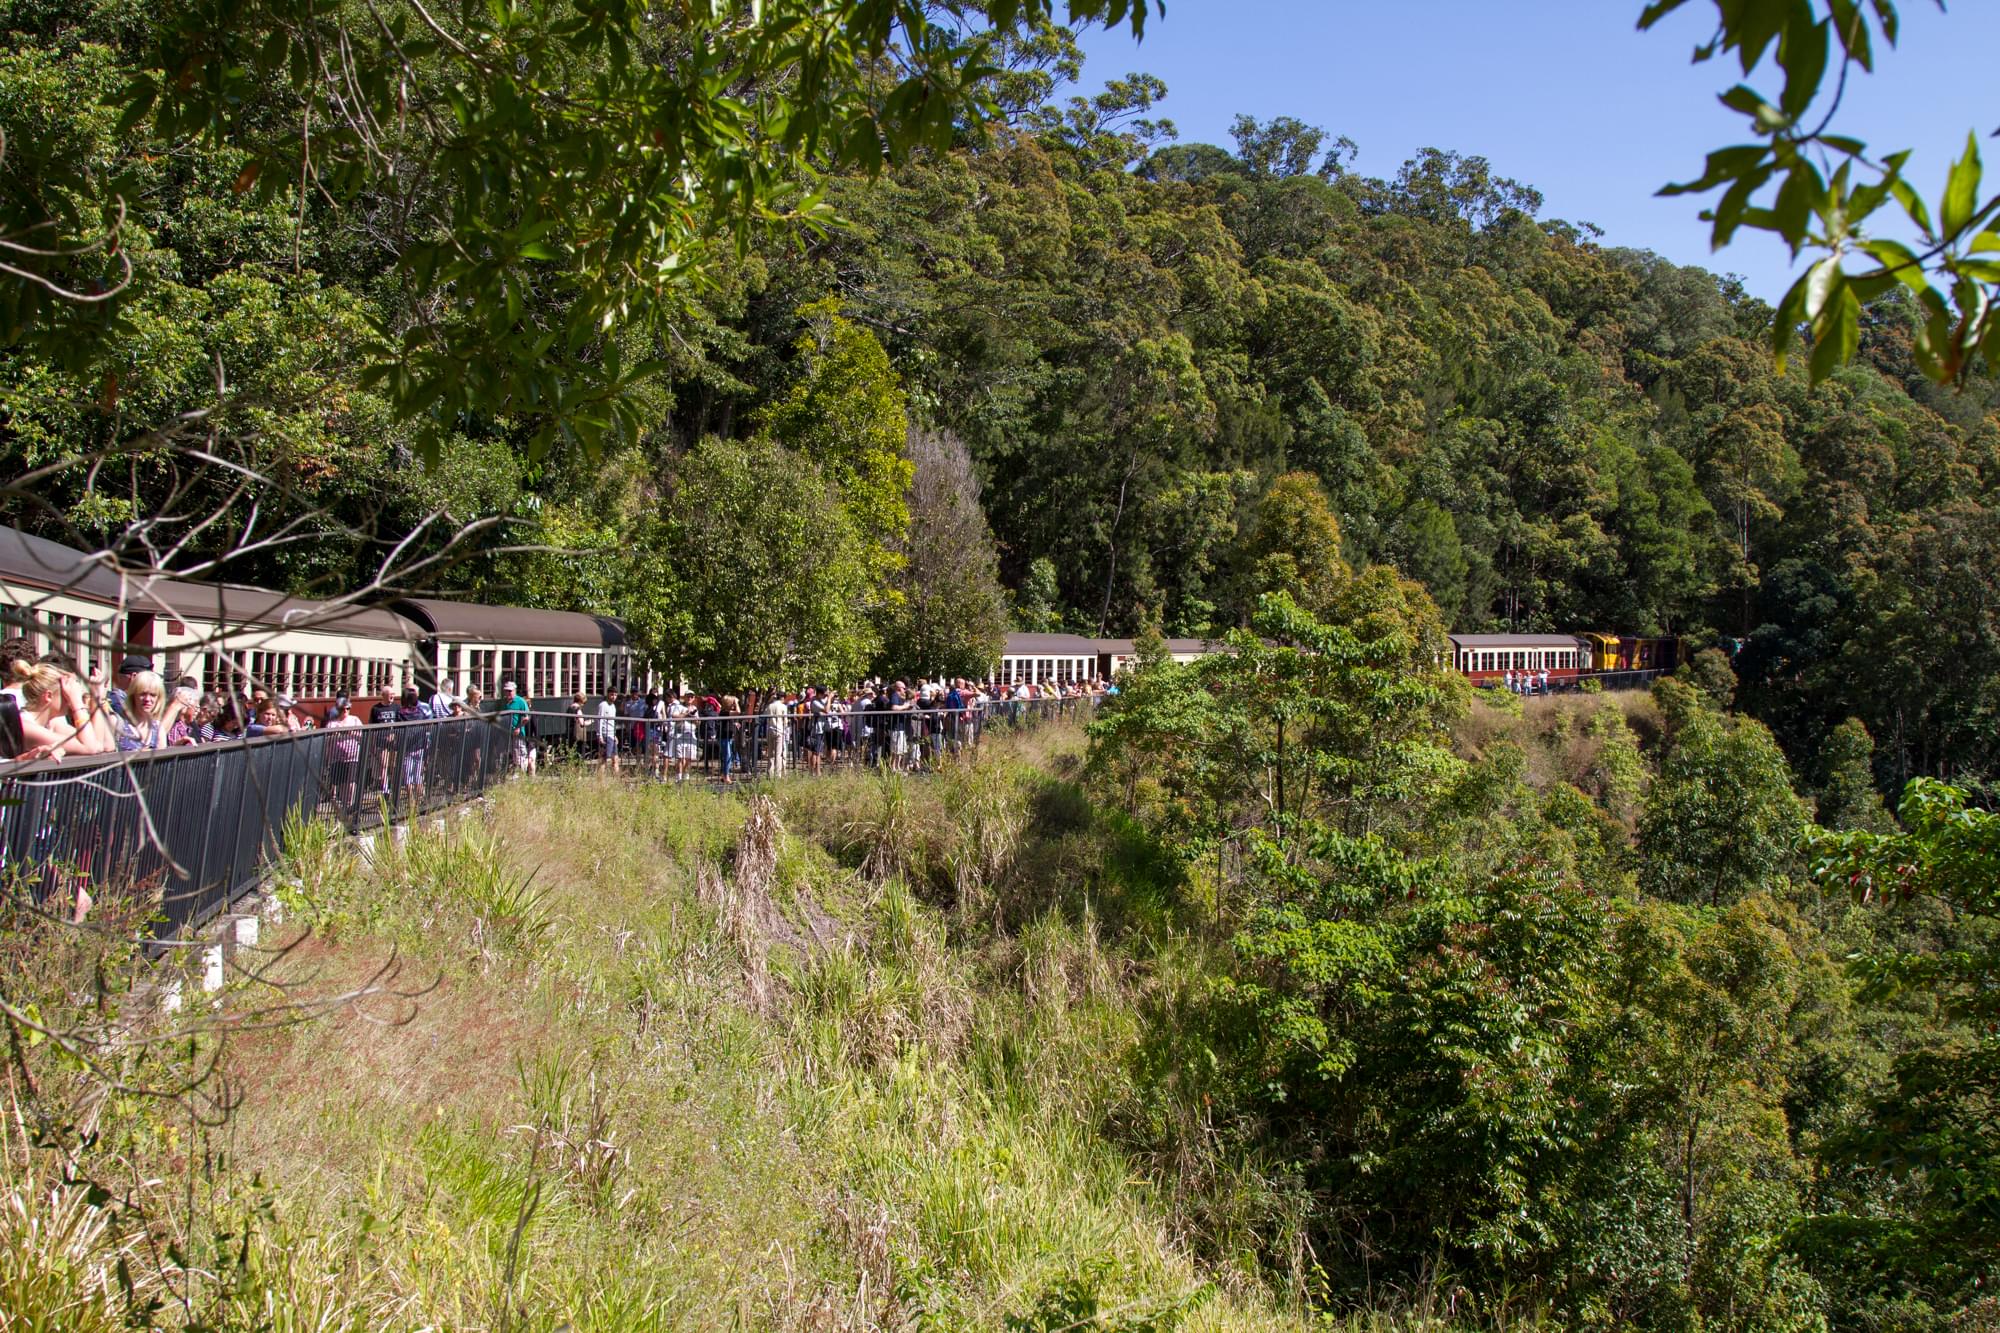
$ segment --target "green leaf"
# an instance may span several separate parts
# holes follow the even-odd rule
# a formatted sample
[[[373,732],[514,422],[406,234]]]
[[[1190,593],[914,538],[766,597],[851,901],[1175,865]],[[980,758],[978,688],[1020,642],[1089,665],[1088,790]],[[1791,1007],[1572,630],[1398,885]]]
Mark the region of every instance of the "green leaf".
[[[1770,131],[1790,123],[1791,118],[1770,103],[1760,94],[1746,85],[1739,84],[1718,96],[1724,106],[1751,116],[1761,130]]]
[[[1976,137],[1969,131],[1965,152],[1949,173],[1940,213],[1944,237],[1953,237],[1971,221],[1977,208],[1977,196],[1982,173]]]
[[[1935,238],[1928,208],[1921,197],[1909,183],[1898,175],[1891,178],[1888,183],[1890,191],[1902,206],[1911,220],[1926,238]]]
[[[1898,13],[1892,0],[1872,0],[1872,4],[1886,40],[1893,46],[1897,43],[1900,22]]]
[[[1851,361],[1858,347],[1860,307],[1855,294],[1846,284],[1843,275],[1839,282],[1837,295],[1830,299],[1820,318],[1814,322],[1815,344],[1809,365],[1811,383],[1818,384],[1840,366]]]
[[[1793,255],[1797,255],[1808,238],[1810,221],[1816,215],[1827,211],[1828,190],[1815,168],[1802,159],[1787,174],[1779,189],[1772,211],[1771,225],[1766,229],[1774,231],[1786,241]]]
[[[121,137],[131,134],[146,118],[156,104],[159,94],[159,86],[151,77],[141,76],[134,79],[120,94],[120,100],[125,103],[125,108],[118,121],[117,132]]]
[[[1816,262],[1806,276],[1802,312],[1805,319],[1817,327],[1829,301],[1842,287],[1845,278],[1838,257],[1830,256]]]
[[[1697,180],[1680,184],[1671,184],[1658,191],[1659,195],[1666,196],[1705,191],[1726,181],[1735,179],[1756,168],[1771,152],[1770,146],[1762,144],[1734,145],[1714,151],[1707,155],[1703,174]]]
[[[1885,238],[1872,238],[1863,243],[1862,249],[1881,264],[1883,272],[1910,288],[1916,294],[1929,290],[1929,282],[1922,263],[1915,252],[1901,242]]]
[[[2000,283],[2000,260],[1961,259],[1949,266],[1950,270],[1957,275],[1988,283]]]
[[[1868,25],[1855,0],[1829,0],[1830,21],[1845,54],[1867,71],[1872,71],[1872,47]]]
[[[1793,120],[1803,113],[1818,93],[1828,63],[1829,39],[1828,22],[1811,22],[1812,9],[1802,8],[1796,11],[1780,45],[1778,61],[1787,75],[1780,102],[1784,114]]]
[[[1783,373],[1790,343],[1796,335],[1798,325],[1802,322],[1806,289],[1814,270],[1810,269],[1796,280],[1781,299],[1774,314],[1771,336],[1771,345],[1777,372]]]
[[[1681,8],[1688,0],[1652,0],[1642,11],[1637,26],[1640,31],[1649,30],[1663,18]]]

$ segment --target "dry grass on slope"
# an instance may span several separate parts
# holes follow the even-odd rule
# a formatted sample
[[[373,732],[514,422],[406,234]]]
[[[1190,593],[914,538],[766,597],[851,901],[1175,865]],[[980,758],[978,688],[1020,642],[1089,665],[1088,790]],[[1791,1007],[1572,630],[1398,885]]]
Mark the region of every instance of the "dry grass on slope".
[[[1076,737],[1048,734],[994,752],[978,769],[890,788],[870,776],[785,784],[773,800],[568,775],[509,786],[484,814],[359,863],[303,838],[292,914],[326,933],[298,964],[358,977],[393,948],[437,984],[399,1026],[354,1010],[264,1039],[239,1054],[252,1097],[229,1131],[234,1180],[266,1180],[271,1223],[242,1306],[333,1300],[325,1327],[570,1328],[1289,1327],[1240,1279],[1218,1285],[1172,1244],[1157,1201],[1097,1130],[1137,1027],[1131,996],[1090,919],[1044,911],[1025,931],[978,940],[937,885],[957,885],[991,911],[999,885],[1022,872],[1016,844],[1039,826],[1058,842],[1083,836],[1037,805],[1039,784],[1077,752]],[[902,837],[934,876],[914,892],[913,870],[853,844]],[[904,802],[902,833],[883,807]],[[1080,863],[1074,847],[1047,865]]]

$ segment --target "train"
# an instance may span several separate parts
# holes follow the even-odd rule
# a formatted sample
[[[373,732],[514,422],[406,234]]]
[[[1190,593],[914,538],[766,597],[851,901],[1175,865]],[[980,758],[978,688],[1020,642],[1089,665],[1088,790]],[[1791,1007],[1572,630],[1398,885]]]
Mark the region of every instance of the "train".
[[[621,623],[611,617],[417,597],[392,598],[374,606],[302,598],[248,585],[187,581],[124,572],[66,545],[12,528],[0,528],[0,618],[5,634],[26,636],[37,653],[62,650],[86,672],[96,668],[109,677],[127,655],[146,656],[169,683],[190,679],[204,692],[259,687],[314,711],[342,695],[359,711],[412,685],[427,693],[442,686],[461,699],[475,685],[492,701],[510,680],[538,712],[558,713],[572,695],[650,688],[657,679],[631,646]]]
[[[1590,631],[1577,634],[1522,633],[1452,634],[1454,667],[1477,686],[1502,684],[1509,673],[1547,672],[1551,688],[1573,688],[1585,678],[1612,676],[1622,673],[1662,673],[1676,669],[1687,660],[1686,641],[1676,636],[1639,636]]]
[[[509,680],[553,724],[570,697],[656,688],[663,680],[631,646],[622,623],[613,617],[413,596],[388,598],[378,605],[309,599],[246,585],[189,581],[127,573],[69,546],[13,528],[0,528],[0,618],[7,634],[23,634],[42,652],[64,650],[87,672],[95,666],[110,676],[125,655],[147,655],[169,682],[191,678],[202,691],[260,687],[315,710],[341,694],[359,711],[412,685],[427,693],[440,687],[461,698],[475,686],[491,701]],[[1680,638],[1589,632],[1577,634],[1453,634],[1454,666],[1479,686],[1502,682],[1508,672],[1548,672],[1551,686],[1572,687],[1584,677],[1669,671],[1685,662],[1686,647]],[[1128,668],[1137,653],[1133,640],[1065,634],[1010,633],[989,678],[1000,685],[1062,686],[1112,678]],[[1167,639],[1167,655],[1184,662],[1225,648],[1217,639]]]

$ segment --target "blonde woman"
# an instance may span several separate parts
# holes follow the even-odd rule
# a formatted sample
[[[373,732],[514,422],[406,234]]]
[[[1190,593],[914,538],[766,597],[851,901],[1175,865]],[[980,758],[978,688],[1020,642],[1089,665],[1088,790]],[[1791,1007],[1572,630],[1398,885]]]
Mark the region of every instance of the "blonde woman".
[[[125,693],[126,707],[124,716],[113,721],[117,749],[124,751],[166,749],[172,721],[162,678],[149,669],[130,673]]]
[[[21,717],[24,747],[19,757],[23,760],[103,753],[115,749],[115,740],[106,716],[81,681],[51,665],[17,660],[12,665],[12,681],[19,689],[23,705]]]

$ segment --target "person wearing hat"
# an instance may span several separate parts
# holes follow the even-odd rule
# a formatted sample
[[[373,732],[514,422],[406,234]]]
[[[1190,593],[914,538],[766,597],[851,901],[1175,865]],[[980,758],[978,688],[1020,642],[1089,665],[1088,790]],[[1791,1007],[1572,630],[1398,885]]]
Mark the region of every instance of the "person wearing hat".
[[[128,709],[127,693],[134,675],[152,672],[152,660],[148,655],[128,654],[118,664],[112,683],[105,700],[108,710],[112,716],[121,718],[127,715]]]
[[[358,729],[363,725],[360,718],[352,712],[348,695],[339,695],[328,708],[325,722],[332,759],[331,781],[335,796],[343,813],[354,814],[361,744]]]
[[[426,779],[425,765],[433,727],[406,724],[429,722],[433,720],[429,706],[423,702],[416,686],[412,683],[403,689],[395,716],[398,724],[397,735],[401,757],[402,796],[411,809],[421,810]]]
[[[280,695],[276,701],[276,706],[284,718],[289,731],[295,732],[313,729],[318,725],[318,720],[300,706],[291,695]]]
[[[532,773],[535,768],[536,755],[528,735],[530,708],[527,699],[519,694],[516,682],[509,680],[502,684],[502,701],[500,710],[511,733],[513,758],[516,769],[524,773]]]

